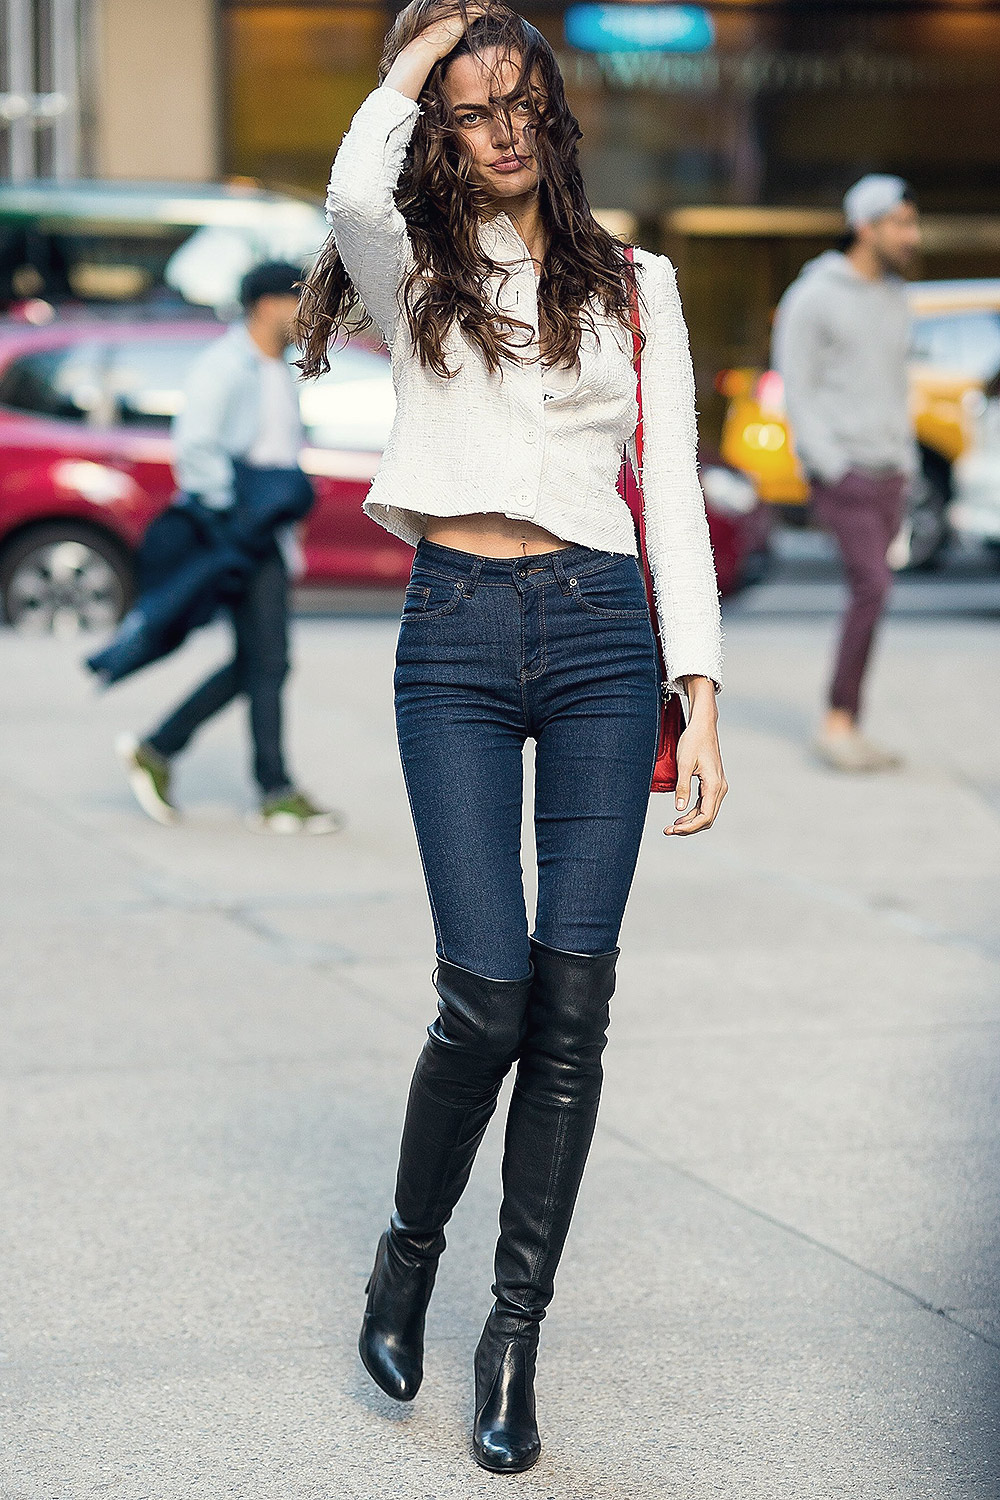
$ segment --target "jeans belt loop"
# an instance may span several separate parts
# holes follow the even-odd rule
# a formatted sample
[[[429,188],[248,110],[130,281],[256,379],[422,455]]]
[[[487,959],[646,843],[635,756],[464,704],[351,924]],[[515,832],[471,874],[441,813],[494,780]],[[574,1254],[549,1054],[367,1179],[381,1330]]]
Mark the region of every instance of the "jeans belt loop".
[[[557,551],[553,557],[552,563],[553,571],[562,593],[567,596],[571,593],[570,581],[567,575],[561,551]]]
[[[483,557],[477,556],[473,559],[471,570],[467,579],[465,582],[463,590],[465,597],[471,598],[474,595],[485,560]]]

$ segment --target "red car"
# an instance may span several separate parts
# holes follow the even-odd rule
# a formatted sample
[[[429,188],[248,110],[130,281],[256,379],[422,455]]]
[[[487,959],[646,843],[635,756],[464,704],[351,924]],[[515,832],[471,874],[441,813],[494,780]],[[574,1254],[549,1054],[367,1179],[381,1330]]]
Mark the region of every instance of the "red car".
[[[112,626],[128,604],[132,589],[132,557],[148,523],[167,505],[175,488],[170,466],[169,421],[178,408],[187,365],[221,330],[213,320],[123,322],[87,319],[37,328],[9,324],[0,329],[0,592],[5,620],[24,629],[71,631]],[[303,387],[301,401],[308,442],[302,464],[313,477],[318,495],[305,534],[306,584],[403,585],[408,577],[412,550],[365,517],[360,509],[392,420],[394,403],[386,355],[354,343],[334,353],[330,375]],[[757,570],[766,545],[764,522],[749,485],[734,472],[716,464],[704,467],[712,532],[723,593],[738,586]]]

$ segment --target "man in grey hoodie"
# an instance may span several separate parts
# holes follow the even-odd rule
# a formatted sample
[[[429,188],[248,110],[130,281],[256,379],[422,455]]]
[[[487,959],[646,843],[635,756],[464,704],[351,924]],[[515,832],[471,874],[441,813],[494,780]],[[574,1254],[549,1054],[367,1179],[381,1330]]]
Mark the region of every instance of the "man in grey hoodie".
[[[918,452],[910,419],[906,365],[910,343],[910,315],[903,277],[912,266],[919,247],[919,219],[904,180],[876,173],[859,180],[844,197],[844,208],[850,239],[845,252],[829,251],[807,264],[780,302],[774,328],[773,360],[784,381],[786,403],[797,451],[810,482],[813,514],[837,541],[851,588],[826,714],[815,748],[824,761],[840,771],[874,771],[898,766],[899,758],[871,743],[858,728],[861,687],[876,630],[887,600],[893,577],[885,555],[902,521],[906,495],[918,469]]]

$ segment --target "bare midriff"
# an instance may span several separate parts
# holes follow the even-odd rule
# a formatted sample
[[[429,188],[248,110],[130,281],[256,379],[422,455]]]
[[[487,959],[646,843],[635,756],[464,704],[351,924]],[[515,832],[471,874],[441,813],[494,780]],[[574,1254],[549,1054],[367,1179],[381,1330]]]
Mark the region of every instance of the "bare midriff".
[[[427,516],[423,536],[429,542],[482,556],[501,559],[517,556],[531,556],[564,549],[572,545],[533,523],[510,518],[500,513],[483,513],[452,517]]]

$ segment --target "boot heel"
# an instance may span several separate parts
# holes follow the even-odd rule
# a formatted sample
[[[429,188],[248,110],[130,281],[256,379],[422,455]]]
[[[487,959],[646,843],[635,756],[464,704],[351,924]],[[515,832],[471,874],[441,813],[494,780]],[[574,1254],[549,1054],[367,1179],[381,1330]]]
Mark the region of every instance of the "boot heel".
[[[480,1467],[494,1473],[521,1473],[532,1467],[540,1457],[541,1447],[535,1417],[534,1376],[538,1329],[536,1324],[506,1334],[494,1326],[490,1316],[475,1355],[476,1409],[471,1455]]]

